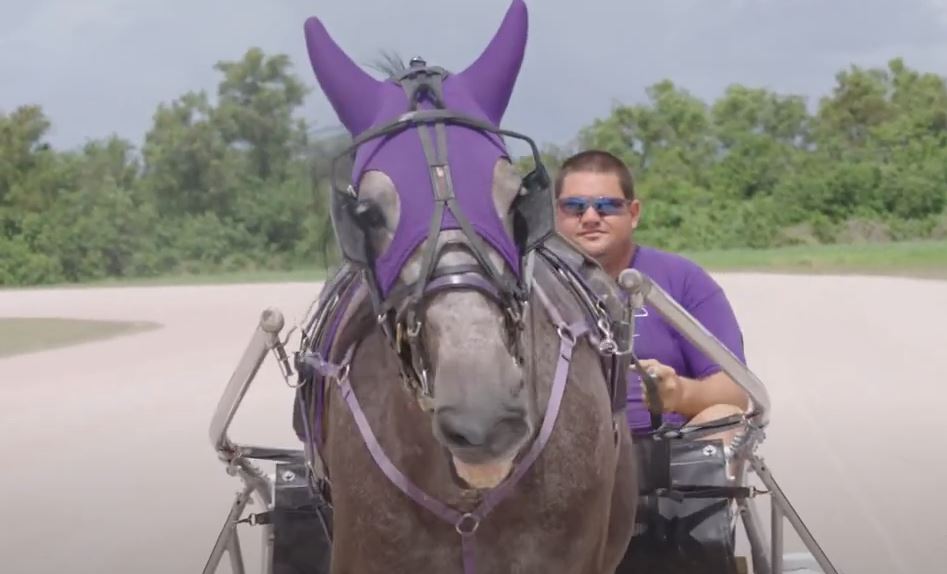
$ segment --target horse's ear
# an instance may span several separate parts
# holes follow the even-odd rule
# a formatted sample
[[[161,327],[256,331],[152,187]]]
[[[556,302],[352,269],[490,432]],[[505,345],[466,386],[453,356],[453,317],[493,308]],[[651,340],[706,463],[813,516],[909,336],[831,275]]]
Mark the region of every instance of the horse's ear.
[[[487,116],[495,125],[499,125],[508,105],[524,56],[528,32],[528,10],[523,0],[513,0],[500,27],[486,49],[472,65],[458,75],[464,80],[465,85]]]
[[[330,36],[320,20],[312,16],[305,22],[304,29],[310,61],[317,80],[340,120],[352,135],[356,135],[370,127],[374,119],[381,90],[382,83],[370,76],[353,61]]]

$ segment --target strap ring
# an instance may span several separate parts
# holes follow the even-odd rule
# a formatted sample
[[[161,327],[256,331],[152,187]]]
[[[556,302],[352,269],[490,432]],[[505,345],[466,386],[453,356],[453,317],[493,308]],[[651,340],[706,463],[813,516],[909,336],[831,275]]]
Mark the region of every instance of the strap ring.
[[[456,531],[462,536],[469,536],[474,534],[478,529],[480,522],[480,518],[473,514],[468,512],[459,517],[455,525]]]
[[[563,324],[557,327],[557,332],[562,339],[566,339],[572,344],[576,344],[576,337],[572,332],[567,325]]]

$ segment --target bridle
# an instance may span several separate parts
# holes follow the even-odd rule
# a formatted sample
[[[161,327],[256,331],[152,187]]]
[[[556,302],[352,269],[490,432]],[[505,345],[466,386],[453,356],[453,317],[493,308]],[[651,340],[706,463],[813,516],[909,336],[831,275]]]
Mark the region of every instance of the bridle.
[[[402,379],[414,393],[423,410],[429,411],[433,409],[434,390],[431,384],[430,363],[423,340],[422,329],[427,302],[437,294],[452,290],[476,290],[497,305],[504,315],[504,331],[507,337],[507,345],[518,367],[524,363],[524,320],[525,302],[502,292],[473,265],[464,265],[442,269],[432,274],[420,292],[407,296],[387,314],[377,316],[384,326],[387,317],[394,317],[388,323],[394,327],[394,347],[400,359]],[[420,279],[414,287],[422,285]],[[393,302],[399,299],[388,299]]]
[[[408,69],[392,78],[406,93],[409,109],[393,121],[360,134],[332,163],[332,220],[337,239],[345,258],[359,268],[365,279],[378,323],[399,357],[401,378],[425,409],[430,409],[433,399],[429,362],[424,349],[422,334],[426,303],[437,294],[456,289],[473,289],[491,299],[503,311],[506,335],[515,361],[523,364],[524,313],[530,290],[529,266],[524,263],[526,254],[555,231],[553,205],[549,190],[550,180],[535,142],[527,136],[496,127],[484,120],[446,109],[441,86],[449,73],[442,68],[428,66],[421,58],[414,58]],[[415,127],[421,141],[434,194],[435,207],[422,257],[420,274],[413,284],[399,285],[384,297],[374,267],[376,257],[369,240],[369,230],[379,222],[375,205],[359,199],[357,189],[352,184],[343,190],[336,180],[337,162],[344,158],[352,158],[360,146],[371,140],[388,137]],[[519,192],[512,204],[514,241],[521,257],[519,276],[509,269],[499,270],[490,259],[483,239],[474,229],[458,202],[448,162],[446,129],[447,125],[457,125],[526,141],[531,147],[535,169],[524,177]],[[457,243],[440,244],[437,239],[447,209],[453,215],[464,237],[463,247],[475,258],[476,264],[437,268],[442,249]],[[424,98],[432,103],[435,109],[418,109]]]

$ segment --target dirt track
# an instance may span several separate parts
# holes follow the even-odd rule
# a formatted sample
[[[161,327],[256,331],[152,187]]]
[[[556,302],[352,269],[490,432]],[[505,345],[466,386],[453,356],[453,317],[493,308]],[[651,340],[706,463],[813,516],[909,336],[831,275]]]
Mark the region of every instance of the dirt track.
[[[200,571],[240,481],[225,474],[210,446],[207,428],[216,403],[264,307],[278,305],[290,321],[300,318],[320,286],[311,284],[18,291],[0,291],[0,316],[33,316],[158,321],[165,328],[128,337],[0,360],[0,570],[5,574],[191,573]],[[947,468],[942,440],[947,377],[947,282],[881,278],[720,275],[745,329],[749,364],[768,386],[774,407],[772,425],[761,451],[796,507],[839,568],[851,574],[936,572],[944,565]],[[295,446],[289,425],[292,394],[269,359],[237,416],[233,437],[250,443]]]

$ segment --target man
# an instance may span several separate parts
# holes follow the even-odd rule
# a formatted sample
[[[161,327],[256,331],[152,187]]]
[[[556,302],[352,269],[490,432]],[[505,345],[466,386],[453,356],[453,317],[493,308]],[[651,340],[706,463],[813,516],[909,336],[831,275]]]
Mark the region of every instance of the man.
[[[625,268],[635,268],[646,274],[729,348],[741,361],[745,361],[741,331],[724,291],[701,267],[681,256],[638,244],[633,237],[641,216],[641,203],[635,196],[632,174],[618,158],[606,152],[591,149],[565,160],[556,179],[557,225],[560,232],[597,261],[615,280]],[[726,511],[714,510],[715,499],[691,499],[678,505],[662,504],[649,497],[643,501],[638,513],[639,528],[615,574],[629,572],[723,574],[738,571],[733,553],[733,534]],[[714,420],[744,411],[749,400],[743,389],[655,312],[647,312],[636,318],[635,350],[643,367],[655,376],[665,413],[664,420],[677,426]],[[639,375],[629,372],[627,420],[633,434],[651,430],[651,420]],[[672,524],[690,524],[696,516],[703,525],[700,547],[675,534],[667,541],[655,521],[670,518]],[[703,440],[719,439],[728,445],[737,431],[732,429],[707,436]],[[647,449],[638,452],[640,466],[649,464]]]
[[[633,179],[629,169],[616,156],[603,151],[591,150],[576,154],[564,162],[556,179],[557,225],[559,231],[597,261],[615,280],[625,268],[635,268],[646,274],[699,321],[741,360],[745,362],[742,334],[731,307],[721,287],[698,265],[681,256],[635,243],[634,232],[640,220],[641,203],[635,196]],[[657,379],[666,421],[678,424],[705,422],[743,411],[748,399],[742,388],[654,311],[636,318],[635,350],[643,367],[654,373]],[[639,377],[633,374],[629,379],[627,419],[632,432],[651,429],[651,422]],[[731,430],[708,438],[731,438],[735,431]]]

